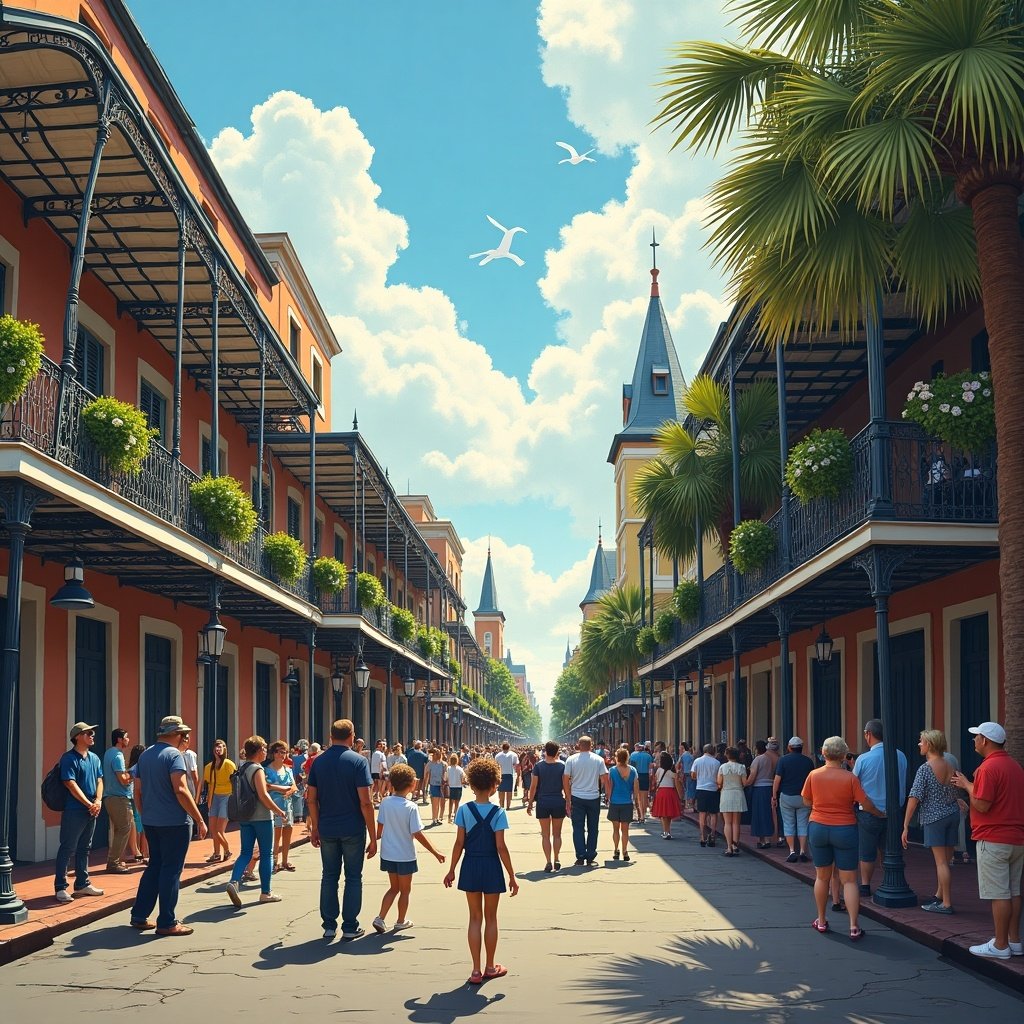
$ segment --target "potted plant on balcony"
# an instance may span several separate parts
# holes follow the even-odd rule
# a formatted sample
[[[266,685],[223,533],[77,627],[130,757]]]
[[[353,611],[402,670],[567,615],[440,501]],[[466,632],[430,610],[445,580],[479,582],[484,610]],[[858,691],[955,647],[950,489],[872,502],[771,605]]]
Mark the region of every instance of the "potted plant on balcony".
[[[743,521],[735,527],[730,538],[729,553],[732,564],[741,575],[762,568],[775,549],[775,540],[770,528],[765,522],[755,519]]]
[[[676,616],[673,611],[669,609],[665,609],[658,613],[654,620],[653,627],[655,639],[658,644],[666,644],[672,639],[675,623],[677,621]]]
[[[643,655],[649,655],[653,653],[657,644],[654,628],[650,626],[642,626],[637,634],[636,641],[637,650]]]
[[[264,540],[263,552],[273,573],[285,584],[292,585],[298,581],[306,567],[307,555],[299,540],[282,531],[268,535]]]
[[[416,631],[415,617],[411,611],[392,605],[391,610],[391,627],[392,635],[398,640],[404,643],[412,639]]]
[[[383,586],[375,575],[365,572],[360,572],[357,576],[357,596],[361,609],[373,609],[379,607],[385,603],[386,597]]]
[[[325,595],[331,595],[341,592],[347,584],[348,578],[348,570],[344,563],[332,557],[325,556],[315,559],[312,568],[312,578],[316,590]]]
[[[842,430],[835,428],[823,430],[817,427],[793,447],[787,460],[785,474],[787,483],[792,493],[805,503],[817,498],[838,496],[851,482],[853,471],[853,454],[849,440]]]
[[[437,627],[429,627],[429,631],[434,638],[434,642],[436,651],[436,658],[441,659],[445,656],[449,649],[449,640],[448,636],[444,631]]]
[[[223,538],[238,543],[245,543],[249,541],[256,529],[258,518],[250,497],[239,480],[229,476],[212,477],[208,473],[200,480],[193,483],[190,489],[192,504],[201,515],[208,529]]]
[[[700,588],[696,580],[684,579],[675,589],[673,598],[676,614],[681,621],[688,622],[696,620],[699,614],[701,597]]]
[[[145,414],[135,406],[108,396],[100,396],[90,402],[82,409],[81,418],[87,433],[105,460],[110,471],[117,474],[137,474],[149,453],[151,439],[159,436],[159,429],[149,427]]]
[[[902,416],[920,425],[930,436],[939,438],[956,448],[969,452],[982,452],[996,437],[993,387],[989,373],[964,371],[949,376],[940,374],[930,382],[916,382],[908,394]]]
[[[0,319],[0,422],[2,422],[5,406],[18,400],[34,377],[39,372],[44,345],[44,339],[38,325],[17,319],[5,313]]]
[[[417,632],[417,643],[422,656],[427,659],[438,657],[441,653],[436,641],[436,637],[433,631],[424,626],[420,626]]]
[[[449,674],[453,680],[457,681],[461,680],[462,674],[461,664],[454,658],[449,658],[448,668]]]

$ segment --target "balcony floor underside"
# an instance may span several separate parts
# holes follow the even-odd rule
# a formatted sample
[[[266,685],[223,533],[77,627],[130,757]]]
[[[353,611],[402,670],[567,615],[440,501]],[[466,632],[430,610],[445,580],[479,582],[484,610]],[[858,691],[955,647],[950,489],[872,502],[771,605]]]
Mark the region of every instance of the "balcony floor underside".
[[[790,634],[817,627],[826,620],[873,606],[866,574],[849,559],[829,570],[782,599],[790,613]],[[906,548],[907,557],[894,571],[892,579],[893,593],[938,580],[976,564],[998,558],[999,551],[996,545],[946,547],[937,545]],[[775,615],[765,607],[738,622],[740,654],[779,643],[779,626]],[[730,622],[725,620],[720,630],[700,645],[704,667],[731,659],[733,652]],[[652,672],[643,671],[643,675],[662,680],[673,678],[673,664],[682,672],[692,670],[696,664],[696,650],[691,639],[669,654],[668,660]]]

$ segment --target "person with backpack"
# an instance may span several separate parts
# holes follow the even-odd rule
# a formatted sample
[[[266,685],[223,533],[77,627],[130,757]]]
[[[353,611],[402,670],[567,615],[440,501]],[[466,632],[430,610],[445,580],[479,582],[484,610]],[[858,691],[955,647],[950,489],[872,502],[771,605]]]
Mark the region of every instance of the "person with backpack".
[[[259,874],[261,886],[260,903],[280,902],[281,897],[271,891],[274,837],[273,818],[275,814],[285,820],[287,814],[273,799],[267,787],[266,775],[263,763],[267,756],[268,744],[262,736],[252,735],[243,744],[245,760],[231,777],[232,791],[228,801],[228,817],[240,824],[241,850],[224,890],[235,908],[241,908],[239,884],[248,867],[255,845],[259,845]]]
[[[71,903],[74,897],[68,891],[67,870],[70,859],[74,856],[75,875],[74,896],[103,896],[103,890],[91,884],[88,859],[95,830],[96,821],[102,807],[103,789],[102,766],[99,758],[91,749],[95,741],[95,726],[79,721],[70,729],[71,749],[63,754],[54,770],[64,789],[59,844],[55,867],[55,899],[60,903]],[[43,795],[48,807],[59,802],[60,792],[47,793],[48,784],[53,790],[53,770],[44,782]]]
[[[131,910],[130,925],[138,931],[155,930],[159,936],[188,936],[194,929],[179,922],[175,914],[181,877],[191,837],[189,818],[193,822],[199,839],[205,839],[207,828],[186,781],[186,765],[179,746],[181,736],[192,731],[179,716],[165,716],[157,727],[157,742],[142,753],[138,760],[134,794],[149,845],[150,860],[140,878],[135,902]],[[155,923],[148,918],[159,901],[159,913]]]

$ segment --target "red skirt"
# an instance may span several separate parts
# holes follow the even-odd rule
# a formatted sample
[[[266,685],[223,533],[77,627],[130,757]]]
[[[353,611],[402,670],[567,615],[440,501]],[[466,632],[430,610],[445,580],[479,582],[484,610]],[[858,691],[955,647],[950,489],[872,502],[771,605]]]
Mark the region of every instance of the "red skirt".
[[[651,808],[652,816],[658,818],[675,818],[681,816],[681,805],[675,787],[658,787]]]

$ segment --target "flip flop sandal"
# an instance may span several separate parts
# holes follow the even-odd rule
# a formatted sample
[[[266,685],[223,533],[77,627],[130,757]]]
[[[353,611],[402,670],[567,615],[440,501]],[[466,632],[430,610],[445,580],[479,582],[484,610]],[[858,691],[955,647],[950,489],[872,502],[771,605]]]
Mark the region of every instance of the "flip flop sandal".
[[[282,868],[287,871],[292,872],[296,871],[295,865],[290,863],[282,864]]]
[[[498,978],[505,976],[508,972],[507,968],[499,964],[495,964],[493,970],[486,970],[483,977],[487,980]]]
[[[467,983],[471,985],[479,985],[483,983],[484,979],[484,974],[475,970],[467,980]]]
[[[818,919],[814,919],[811,924],[814,929],[821,934],[824,934],[829,931],[829,925],[828,921],[821,923]],[[852,936],[852,930],[851,932],[851,938]]]
[[[850,937],[851,941],[857,941],[861,939],[865,934],[864,930],[860,927],[850,928]]]

